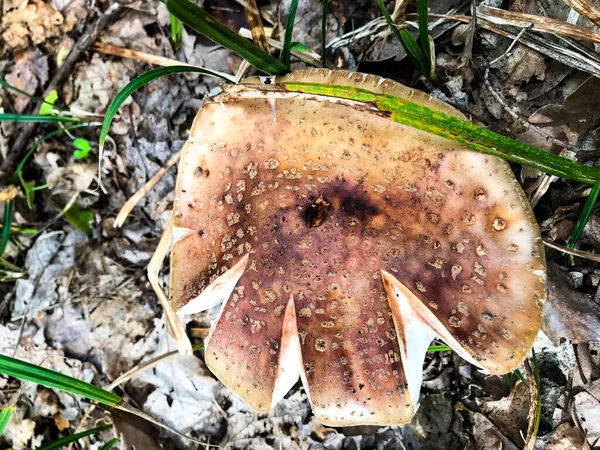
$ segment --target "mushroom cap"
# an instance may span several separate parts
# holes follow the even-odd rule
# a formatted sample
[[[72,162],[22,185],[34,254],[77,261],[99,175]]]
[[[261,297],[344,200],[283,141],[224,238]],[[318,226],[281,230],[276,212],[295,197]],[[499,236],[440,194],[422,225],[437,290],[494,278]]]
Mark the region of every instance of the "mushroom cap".
[[[438,335],[463,357],[492,373],[501,374],[515,369],[526,356],[539,329],[545,295],[545,259],[538,227],[526,198],[505,160],[472,151],[454,142],[391,121],[353,105],[318,100],[306,94],[264,96],[260,78],[250,78],[244,86],[224,86],[221,93],[209,98],[197,114],[180,162],[174,216],[175,240],[172,251],[171,302],[174,309],[188,314],[225,301],[208,338],[204,359],[213,373],[253,408],[266,412],[292,387],[300,373],[317,418],[328,425],[397,424],[409,421],[417,406],[423,361],[430,339]],[[298,82],[330,83],[398,96],[461,117],[453,108],[423,93],[375,76],[328,70],[306,70],[277,79],[275,83]]]

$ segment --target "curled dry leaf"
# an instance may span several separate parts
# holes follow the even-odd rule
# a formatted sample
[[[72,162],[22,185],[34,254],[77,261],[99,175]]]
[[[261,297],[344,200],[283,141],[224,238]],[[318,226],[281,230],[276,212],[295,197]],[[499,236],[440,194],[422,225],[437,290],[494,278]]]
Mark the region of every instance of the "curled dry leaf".
[[[181,159],[174,212],[174,240],[171,276],[171,305],[182,314],[191,314],[225,301],[207,339],[205,360],[212,372],[256,410],[267,411],[280,400],[301,376],[318,420],[330,425],[397,424],[409,421],[416,410],[422,376],[422,365],[429,343],[437,335],[465,359],[496,374],[516,369],[527,353],[539,328],[545,291],[545,261],[538,227],[522,192],[507,164],[500,159],[472,152],[441,138],[392,122],[367,111],[360,102],[317,101],[312,95],[285,91],[285,85],[266,85],[254,77],[242,85],[224,87],[200,109]],[[277,79],[276,83],[311,82],[351,86],[402,97],[456,115],[454,109],[421,93],[380,77],[312,69]]]
[[[526,436],[528,427],[528,418],[530,406],[530,394],[528,386],[518,380],[508,397],[495,401],[491,401],[483,402],[480,406],[481,412],[497,427],[508,437],[520,446],[526,444],[522,438]]]

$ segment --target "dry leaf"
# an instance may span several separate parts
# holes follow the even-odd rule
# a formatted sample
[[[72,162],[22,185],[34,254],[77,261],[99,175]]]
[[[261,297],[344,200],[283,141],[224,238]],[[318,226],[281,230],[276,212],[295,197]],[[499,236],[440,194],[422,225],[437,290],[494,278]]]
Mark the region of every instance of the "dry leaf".
[[[581,431],[573,427],[567,422],[561,424],[552,432],[552,436],[546,447],[546,450],[583,450],[584,438]]]
[[[574,396],[571,403],[572,409],[572,414],[574,419],[585,436],[588,443],[592,448],[600,443],[600,420],[598,420],[598,412],[600,409],[600,379],[596,381],[586,386],[584,391],[580,392]]]
[[[476,444],[476,450],[520,450],[509,439],[504,436],[492,422],[481,413],[477,413],[469,412],[470,421],[473,425],[472,433]]]
[[[30,94],[35,94],[39,85],[45,85],[48,79],[48,57],[42,55],[40,51],[36,49],[28,48],[28,49],[14,53],[14,65],[6,76],[6,81],[10,84]],[[10,94],[13,99],[14,108],[16,112],[21,113],[25,110],[30,101],[29,97],[15,92],[11,90]]]
[[[542,328],[555,345],[559,344],[567,340],[573,341],[575,343],[600,340],[600,306],[584,294],[572,288],[567,276],[555,263],[548,261],[547,299],[544,308],[544,316],[542,324]]]
[[[552,136],[566,141],[571,144],[576,144],[580,142],[593,130],[600,126],[600,109],[598,105],[600,101],[600,79],[591,76],[574,91],[565,101],[564,105],[548,105],[541,108],[529,117],[529,121],[546,130]],[[526,134],[535,132],[529,130]]]
[[[1,28],[5,30],[2,35],[7,45],[13,48],[22,48],[27,46],[30,39],[33,44],[39,44],[51,37],[55,37],[61,35],[61,29],[64,19],[62,15],[47,4],[40,0],[27,5],[23,8],[10,11],[2,17]]]
[[[514,442],[520,445],[524,444],[523,438],[526,434],[528,427],[528,419],[530,400],[530,395],[529,388],[519,380],[512,390],[509,396],[497,401],[490,401],[484,402],[480,405],[481,411],[489,420]]]

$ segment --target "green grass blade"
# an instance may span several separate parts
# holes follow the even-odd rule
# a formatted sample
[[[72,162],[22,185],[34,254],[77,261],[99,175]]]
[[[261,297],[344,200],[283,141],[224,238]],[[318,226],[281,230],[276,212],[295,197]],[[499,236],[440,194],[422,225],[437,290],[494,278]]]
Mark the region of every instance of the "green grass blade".
[[[33,95],[14,86],[5,81],[4,79],[0,78],[0,86],[2,86],[8,89],[12,90],[33,100],[35,100],[39,102],[43,102],[45,101],[43,98]]]
[[[204,36],[216,43],[238,54],[252,65],[262,72],[273,75],[286,73],[289,71],[288,67],[272,56],[225,26],[197,5],[188,0],[162,0],[171,14]]]
[[[520,381],[526,385],[528,385],[528,381],[525,378],[522,373],[519,369],[515,369],[515,370],[513,373]]]
[[[429,40],[428,25],[428,15],[429,11],[428,0],[417,0],[417,13],[418,21],[419,37],[420,43],[426,58],[429,62],[431,60],[431,56]]]
[[[45,135],[39,139],[30,147],[25,155],[21,160],[18,165],[13,175],[13,182],[15,183],[19,181],[19,178],[28,160],[35,151],[39,145],[50,138],[63,132],[66,132],[74,129],[87,127],[92,125],[88,122],[68,126],[53,131]]]
[[[99,142],[101,148],[103,147],[112,121],[118,110],[123,103],[131,94],[144,85],[160,77],[172,74],[188,72],[200,73],[213,76],[232,82],[234,80],[226,75],[205,69],[188,66],[171,66],[169,67],[162,67],[146,72],[135,78],[122,89],[113,100],[109,107],[105,116],[100,135]]]
[[[402,45],[410,60],[420,73],[429,79],[429,70],[428,70],[425,62],[425,58],[417,43],[410,33],[403,28],[399,29],[393,21],[382,0],[377,0],[379,6],[387,22],[393,33]]]
[[[2,113],[0,116],[0,121],[28,122],[46,123],[69,122],[81,122],[81,119],[74,117],[60,116],[38,115],[18,114],[6,113]]]
[[[182,38],[183,28],[183,24],[178,18],[171,14],[170,13],[171,36],[173,44],[175,48],[179,48]]]
[[[514,140],[510,138],[456,117],[413,102],[409,100],[385,94],[380,94],[352,87],[295,82],[297,83],[285,83],[284,87],[289,91],[300,92],[313,95],[320,95],[368,103],[367,108],[376,108],[378,112],[389,120],[434,134],[454,141],[480,152],[500,157],[506,160],[529,166],[552,175],[594,185],[600,184],[600,170],[570,160]]]
[[[84,431],[67,436],[52,442],[42,447],[39,447],[38,450],[53,450],[61,448],[84,437],[85,437],[97,434],[102,431],[112,428],[112,424],[108,424]]]
[[[298,4],[298,0],[292,0],[291,3],[287,21],[285,30],[284,41],[282,50],[281,55],[281,61],[288,69],[290,66],[290,59],[291,53],[292,37],[295,19]]]
[[[103,445],[99,450],[109,450],[113,448],[119,440],[119,438],[115,437]]]
[[[600,185],[593,186],[582,211],[579,217],[574,230],[569,239],[567,243],[567,247],[574,248],[589,218],[591,214],[593,208],[597,201],[598,197],[600,193]]]
[[[0,435],[2,435],[9,421],[13,411],[14,411],[14,405],[13,407],[12,405],[2,409],[0,412]]]
[[[427,352],[429,353],[438,352],[449,351],[452,349],[451,348],[445,345],[430,345],[428,348]]]
[[[326,67],[326,42],[327,20],[328,4],[328,0],[322,0],[322,11],[321,34],[322,32],[321,53],[322,63],[323,67]]]
[[[120,397],[110,392],[85,382],[63,374],[23,361],[0,354],[0,372],[13,377],[33,382],[48,387],[54,388],[82,396],[106,405],[115,406],[123,400]]]
[[[417,42],[412,35],[405,28],[401,28],[399,31],[404,47],[407,52],[408,56],[413,60],[413,64],[416,60],[416,66],[420,73],[427,78],[430,78],[429,62],[422,51]]]
[[[4,205],[4,210],[2,232],[0,240],[0,256],[2,256],[5,250],[10,238],[12,221],[13,217],[14,200],[12,200]]]

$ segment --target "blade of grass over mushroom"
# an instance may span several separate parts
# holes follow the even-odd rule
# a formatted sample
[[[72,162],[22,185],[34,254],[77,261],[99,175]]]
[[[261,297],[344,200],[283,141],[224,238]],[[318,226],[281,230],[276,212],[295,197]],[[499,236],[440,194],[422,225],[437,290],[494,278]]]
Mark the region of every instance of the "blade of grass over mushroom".
[[[386,21],[396,37],[402,45],[411,61],[420,73],[427,78],[429,78],[429,72],[426,59],[418,44],[411,34],[407,30],[402,27],[399,28],[393,21],[382,0],[377,0],[380,8],[385,17]]]
[[[13,411],[14,411],[14,406],[10,406],[3,408],[0,412],[0,435],[2,435],[9,421]]]
[[[125,100],[135,91],[146,84],[160,77],[177,73],[194,72],[217,77],[229,82],[233,82],[233,78],[227,75],[222,73],[201,68],[197,68],[189,66],[171,66],[167,67],[161,67],[147,72],[135,78],[122,89],[113,100],[110,105],[105,116],[99,139],[100,151],[103,147],[112,121],[118,110]]]
[[[33,382],[44,386],[58,389],[85,397],[91,399],[109,406],[115,406],[123,400],[117,395],[88,383],[66,375],[23,361],[0,354],[0,372],[16,378]]]
[[[600,194],[600,185],[593,186],[587,199],[583,209],[579,217],[574,230],[569,239],[567,243],[567,247],[574,248],[589,218],[591,214],[593,208],[597,201],[598,197]]]
[[[445,345],[430,345],[427,350],[427,352],[431,353],[436,352],[450,351],[452,349],[451,348]]]
[[[81,122],[81,119],[74,117],[60,116],[38,115],[16,114],[8,113],[0,114],[0,121],[27,122],[49,123],[66,122]]]
[[[376,113],[390,120],[458,142],[474,150],[500,157],[506,160],[529,166],[553,175],[589,184],[600,184],[600,170],[570,160],[517,141],[472,123],[399,97],[385,94],[380,94],[352,87],[309,83],[295,82],[282,85],[289,92],[311,94],[312,100],[339,102],[343,99],[356,107],[356,102],[360,102],[362,107],[374,109]],[[282,93],[274,91],[275,95]]]
[[[53,450],[61,448],[72,442],[74,442],[80,439],[85,437],[94,435],[106,430],[112,428],[112,424],[108,424],[70,435],[54,441],[44,446],[38,448],[38,450]]]
[[[298,0],[292,0],[287,20],[284,38],[284,43],[283,48],[281,54],[281,61],[285,66],[289,68],[290,64],[290,60],[292,41],[292,37],[295,19],[298,4]]]
[[[328,0],[322,0],[322,10],[321,33],[322,33],[321,40],[321,58],[323,67],[326,67],[326,40],[327,22]]]
[[[289,71],[288,67],[272,56],[225,26],[201,8],[188,0],[162,0],[171,14],[204,36],[216,43],[238,54],[252,65],[259,70],[272,75],[279,74],[283,74]]]

